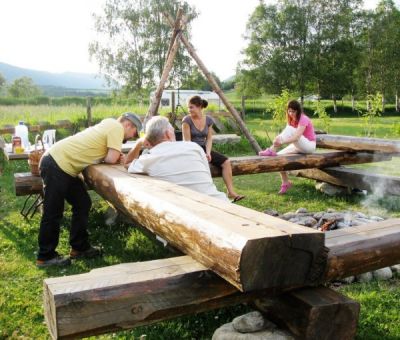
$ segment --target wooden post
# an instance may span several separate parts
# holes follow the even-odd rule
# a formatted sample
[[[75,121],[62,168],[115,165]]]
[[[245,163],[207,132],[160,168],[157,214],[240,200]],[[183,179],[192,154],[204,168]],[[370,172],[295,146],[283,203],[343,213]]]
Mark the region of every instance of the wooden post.
[[[170,46],[167,57],[161,77],[160,81],[152,99],[148,112],[144,119],[144,126],[149,119],[157,113],[163,90],[168,77],[173,65],[173,62],[179,47],[179,43],[181,34],[182,34],[181,29],[181,18],[182,12],[178,10],[178,16],[175,22],[173,34],[172,34]]]
[[[87,125],[88,127],[92,126],[92,116],[91,103],[92,99],[89,95],[89,97],[87,97]]]
[[[262,312],[270,320],[277,324],[289,329],[297,338],[311,340],[351,340],[355,337],[359,317],[360,305],[359,303],[331,289],[324,287],[317,287],[313,288],[303,288],[298,290],[283,294],[277,297],[257,299],[253,305]]]
[[[173,90],[171,93],[171,111],[174,116],[175,113],[175,109],[176,111],[175,104],[175,93]]]
[[[250,133],[245,124],[241,119],[239,114],[234,107],[229,101],[213,77],[204,64],[198,56],[193,47],[184,35],[180,35],[181,40],[187,49],[189,53],[196,62],[203,73],[207,79],[209,83],[213,89],[219,96],[223,102],[225,106],[229,111],[232,115],[238,124],[242,132],[246,136],[257,155],[260,150],[261,152],[261,147]],[[169,14],[164,14],[169,22],[172,28],[173,26],[173,20]]]

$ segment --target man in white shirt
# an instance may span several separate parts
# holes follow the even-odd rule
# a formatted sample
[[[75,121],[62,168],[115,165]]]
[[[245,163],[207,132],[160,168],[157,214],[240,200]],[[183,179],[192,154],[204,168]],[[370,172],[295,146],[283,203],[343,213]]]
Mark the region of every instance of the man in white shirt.
[[[191,142],[176,141],[173,127],[165,117],[157,116],[150,119],[146,125],[146,136],[137,141],[136,145],[128,154],[125,161],[125,166],[130,173],[143,173],[155,178],[181,185],[198,192],[227,201],[229,201],[225,194],[218,191],[212,179],[210,172],[209,165],[204,152],[198,144]],[[149,147],[149,152],[139,156],[141,150],[143,146]]]

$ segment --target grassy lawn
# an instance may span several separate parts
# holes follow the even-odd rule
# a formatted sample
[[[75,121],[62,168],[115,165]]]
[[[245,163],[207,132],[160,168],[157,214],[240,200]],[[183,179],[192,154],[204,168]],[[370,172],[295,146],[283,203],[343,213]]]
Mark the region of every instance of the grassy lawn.
[[[77,261],[72,266],[62,269],[56,268],[40,270],[34,266],[39,220],[39,214],[27,221],[22,218],[19,211],[23,204],[25,197],[15,197],[13,190],[13,173],[29,170],[26,161],[0,162],[5,169],[0,181],[0,339],[49,339],[43,316],[42,297],[42,283],[44,278],[88,272],[94,268],[126,262],[143,261],[174,256],[157,243],[150,240],[133,226],[121,223],[111,227],[105,226],[103,214],[107,206],[99,196],[92,192],[93,204],[90,221],[91,243],[104,246],[105,255],[102,259]],[[339,210],[349,209],[386,217],[400,217],[400,199],[396,197],[385,197],[374,200],[366,205],[364,196],[350,195],[330,197],[316,191],[311,180],[293,178],[294,186],[287,195],[281,196],[276,194],[280,185],[278,173],[234,177],[237,191],[247,196],[240,204],[259,211],[274,209],[282,213],[304,207],[312,211],[320,211],[332,208]],[[368,284],[355,284],[339,287],[340,291],[361,303],[361,313],[357,339],[400,339],[400,277],[386,282],[375,282]],[[216,328],[248,310],[246,306],[241,305],[185,317],[129,331],[96,337],[102,339],[131,339],[146,333],[148,339],[209,339]],[[331,133],[355,135],[362,135],[361,119],[353,118],[333,119]],[[269,145],[265,130],[272,137],[272,133],[268,130],[269,122],[261,117],[248,118],[247,125],[263,147]],[[395,121],[393,116],[381,120],[376,130],[377,137],[397,138],[392,127]],[[368,165],[375,172],[383,172],[399,175],[399,159],[389,162],[385,162]],[[246,140],[235,146],[221,146],[220,150],[229,155],[253,154]],[[67,226],[71,223],[69,209],[63,221],[59,251],[65,254],[69,251]],[[97,114],[99,117],[124,111],[118,106]],[[220,190],[224,190],[221,179],[215,179]],[[60,112],[60,120],[72,117],[62,117]],[[0,124],[5,120],[0,117]]]

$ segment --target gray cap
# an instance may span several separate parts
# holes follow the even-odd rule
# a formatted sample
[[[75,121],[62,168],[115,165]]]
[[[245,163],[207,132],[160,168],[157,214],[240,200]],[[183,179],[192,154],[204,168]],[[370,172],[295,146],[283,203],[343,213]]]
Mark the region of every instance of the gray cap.
[[[142,124],[140,119],[139,116],[131,112],[127,112],[122,114],[122,118],[127,119],[135,125],[137,129],[137,133],[142,130]]]

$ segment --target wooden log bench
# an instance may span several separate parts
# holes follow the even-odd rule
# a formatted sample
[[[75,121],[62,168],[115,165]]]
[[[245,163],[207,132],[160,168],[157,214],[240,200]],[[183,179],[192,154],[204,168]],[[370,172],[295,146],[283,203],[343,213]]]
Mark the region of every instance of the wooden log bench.
[[[296,176],[316,180],[317,181],[329,183],[335,185],[355,189],[366,190],[370,192],[378,192],[382,194],[400,195],[400,177],[373,173],[373,172],[364,169],[341,167],[331,167],[333,168],[313,169],[305,169],[292,171],[291,173]]]
[[[95,269],[88,273],[64,277],[44,279],[44,301],[46,321],[53,338],[63,338],[92,335],[127,329],[177,317],[182,315],[199,312],[250,301],[256,301],[255,305],[275,319],[281,320],[294,334],[306,339],[349,339],[353,338],[358,317],[358,304],[326,288],[310,288],[291,291],[296,287],[285,288],[275,287],[253,292],[242,293],[211,270],[188,256],[143,262],[122,264]],[[325,246],[329,249],[327,260],[327,268],[321,282],[328,281],[395,264],[400,262],[400,219],[393,219],[351,228],[326,232]]]
[[[365,152],[361,152],[357,153],[344,151],[329,152],[306,155],[300,155],[296,154],[273,157],[246,156],[244,157],[231,157],[232,171],[233,175],[240,175],[260,173],[282,171],[294,169],[312,168],[319,167],[334,166],[340,164],[356,164],[369,163],[373,161],[386,161],[391,159],[391,154],[380,153],[376,154]],[[35,176],[29,173],[18,173],[14,174],[15,193],[18,196],[40,193],[42,189],[42,182],[40,177]],[[210,166],[211,172],[214,177],[219,177],[222,175],[220,169]]]

